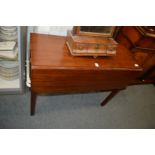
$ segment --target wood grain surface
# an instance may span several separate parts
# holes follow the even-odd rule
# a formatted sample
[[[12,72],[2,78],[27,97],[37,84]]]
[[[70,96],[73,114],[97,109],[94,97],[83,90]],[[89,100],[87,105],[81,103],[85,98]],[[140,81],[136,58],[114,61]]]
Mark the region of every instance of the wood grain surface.
[[[118,47],[117,55],[113,57],[99,57],[95,58],[91,57],[75,57],[71,55],[67,47],[66,42],[66,37],[55,36],[51,35],[36,34],[32,33],[31,36],[31,48],[30,46],[31,58],[30,60],[31,64],[31,115],[34,115],[35,111],[36,99],[36,95],[41,93],[45,94],[48,93],[79,93],[84,92],[113,91],[105,100],[101,105],[104,105],[117,94],[119,90],[125,89],[139,75],[142,70],[141,68],[133,58],[131,53],[124,46],[120,45]]]
[[[89,57],[75,57],[71,55],[66,45],[66,37],[55,36],[38,34],[31,34],[31,72],[32,90],[35,92],[47,93],[72,92],[83,92],[96,91],[100,91],[125,88],[128,84],[133,79],[137,77],[141,70],[140,66],[136,67],[135,65],[136,61],[132,57],[131,53],[127,49],[121,45],[118,47],[118,51],[115,57],[95,58]]]

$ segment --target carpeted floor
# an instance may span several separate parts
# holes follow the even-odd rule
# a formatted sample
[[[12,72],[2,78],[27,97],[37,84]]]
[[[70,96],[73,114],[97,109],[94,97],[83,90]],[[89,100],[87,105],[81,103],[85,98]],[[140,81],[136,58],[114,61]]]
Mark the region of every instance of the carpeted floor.
[[[105,98],[108,92],[104,93],[77,94],[68,95],[46,96],[40,96],[37,98],[36,115],[32,116],[29,115],[30,97],[30,92],[27,91],[24,95],[0,95],[0,128],[20,128],[56,128],[54,129],[69,128],[99,129],[108,128],[108,129],[115,128],[155,128],[155,87],[152,85],[141,85],[139,86],[131,86],[127,89],[121,92],[104,107],[100,107],[99,103]]]

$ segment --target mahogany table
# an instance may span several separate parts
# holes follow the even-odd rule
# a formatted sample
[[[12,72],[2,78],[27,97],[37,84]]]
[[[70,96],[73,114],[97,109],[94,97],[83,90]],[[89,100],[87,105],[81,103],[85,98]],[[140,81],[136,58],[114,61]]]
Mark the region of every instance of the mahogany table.
[[[99,57],[95,58],[91,57],[75,57],[71,55],[66,45],[66,37],[49,35],[39,34],[32,33],[30,41],[31,63],[31,115],[34,115],[35,111],[36,99],[37,94],[49,94],[72,93],[92,92],[103,91],[111,91],[110,95],[101,103],[102,106],[106,104],[111,98],[117,94],[119,90],[125,89],[139,74],[142,71],[141,68],[132,57],[131,53],[124,46],[120,45],[118,47],[116,56],[110,57]]]

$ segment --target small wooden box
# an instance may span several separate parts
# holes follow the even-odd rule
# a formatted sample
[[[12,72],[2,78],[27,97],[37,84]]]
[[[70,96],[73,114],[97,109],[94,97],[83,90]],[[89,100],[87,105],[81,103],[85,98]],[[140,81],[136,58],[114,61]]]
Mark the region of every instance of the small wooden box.
[[[70,51],[73,56],[91,56],[95,57],[100,56],[112,56],[116,55],[117,44],[116,40],[115,42],[112,38],[99,37],[89,36],[83,36],[73,35],[72,31],[68,31],[67,38],[66,42],[68,47]]]

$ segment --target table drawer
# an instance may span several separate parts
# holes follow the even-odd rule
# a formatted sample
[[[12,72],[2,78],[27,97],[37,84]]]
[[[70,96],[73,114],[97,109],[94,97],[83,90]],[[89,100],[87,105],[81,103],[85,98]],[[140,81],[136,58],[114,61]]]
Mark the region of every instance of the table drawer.
[[[51,70],[32,70],[31,75],[32,86],[32,90],[35,92],[50,93],[59,93],[64,92],[62,93],[81,92],[100,91],[104,90],[121,89],[126,87],[132,78],[134,79],[135,76],[137,76],[137,72],[130,71],[112,70],[114,71],[108,70],[65,70],[61,69],[53,70],[55,69]]]
[[[108,82],[116,81],[123,82],[123,81],[127,83],[130,80],[137,77],[139,74],[140,73],[136,71],[136,72],[128,70],[129,71],[119,70],[72,70],[60,69],[56,70],[52,69],[54,70],[32,70],[31,73],[31,81],[63,81],[61,80],[65,81],[67,80],[71,81],[71,80],[75,82],[78,81],[94,81],[92,82],[99,81],[110,81]]]
[[[109,82],[105,81],[101,82],[101,81],[96,82],[90,81],[83,81],[75,82],[71,81],[67,80],[69,81],[61,81],[43,82],[39,81],[35,82],[32,83],[32,89],[34,92],[43,93],[61,93],[84,92],[102,91],[109,90],[118,89],[122,89],[126,87],[125,83],[121,83],[121,84],[115,81],[113,82]]]

